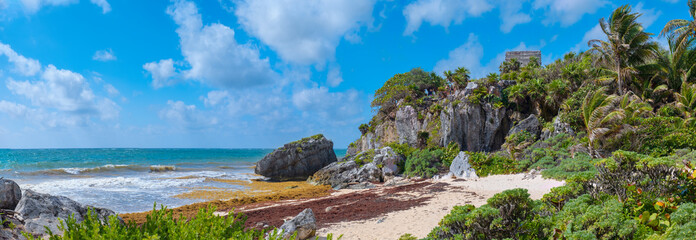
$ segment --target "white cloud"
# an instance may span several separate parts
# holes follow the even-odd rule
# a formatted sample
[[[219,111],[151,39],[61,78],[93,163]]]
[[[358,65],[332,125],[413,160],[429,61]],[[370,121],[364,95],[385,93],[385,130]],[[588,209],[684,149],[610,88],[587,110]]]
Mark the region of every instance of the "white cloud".
[[[601,40],[605,40],[607,39],[606,34],[602,31],[601,26],[598,24],[591,29],[585,33],[581,41],[577,44],[571,50],[575,52],[583,51],[589,49],[588,42],[591,40],[597,39]]]
[[[20,74],[32,76],[40,72],[39,78],[32,81],[17,81],[11,78],[7,79],[6,86],[13,94],[28,99],[32,107],[23,104],[1,100],[0,105],[0,111],[14,117],[24,118],[43,126],[51,127],[88,124],[92,118],[98,118],[102,120],[110,120],[118,117],[120,109],[113,101],[105,97],[95,95],[85,78],[81,74],[63,69],[59,69],[50,64],[41,71],[41,67],[38,61],[24,57],[16,53],[7,45],[0,43],[0,50],[8,57],[9,61],[24,67],[14,67],[22,70]]]
[[[638,18],[638,22],[642,24],[644,28],[647,28],[653,24],[662,13],[662,12],[655,9],[645,9],[644,6],[643,2],[639,2],[634,8],[635,11],[642,14],[642,16]]]
[[[341,71],[340,66],[335,65],[337,66],[331,66],[327,74],[327,83],[332,87],[337,87],[343,80]]]
[[[167,103],[167,107],[161,110],[159,113],[160,118],[165,119],[190,129],[198,129],[219,123],[216,117],[211,117],[202,112],[194,105],[187,105],[181,101],[175,101],[169,100]]]
[[[292,99],[294,106],[303,111],[319,114],[321,116],[325,119],[330,119],[336,121],[343,121],[356,116],[362,111],[360,103],[361,100],[360,95],[356,90],[349,90],[345,92],[329,92],[327,88],[323,87],[313,87],[311,88],[302,89],[293,94]]]
[[[145,70],[149,72],[153,79],[152,85],[155,89],[174,84],[176,82],[172,78],[177,74],[174,65],[174,61],[171,59],[163,59],[158,62],[152,62],[144,64],[143,67]]]
[[[480,16],[484,13],[490,11],[494,6],[486,0],[418,0],[404,7],[403,13],[407,21],[407,25],[403,35],[411,35],[418,30],[423,22],[427,22],[433,25],[440,25],[447,29],[452,24],[461,24],[466,17],[476,17]]]
[[[478,36],[473,33],[470,33],[466,43],[449,52],[448,57],[449,58],[438,61],[434,67],[434,71],[439,74],[447,70],[453,70],[459,67],[464,67],[470,70],[472,74],[472,77],[478,78],[486,75],[490,72],[494,70],[496,66],[491,65],[487,66],[482,65],[481,62],[484,53],[484,49],[478,39]]]
[[[204,26],[197,8],[193,2],[178,0],[168,8],[167,12],[174,20],[178,27],[176,31],[180,38],[181,52],[191,69],[180,70],[180,78],[185,79],[198,80],[213,86],[227,88],[242,88],[264,84],[275,80],[279,77],[270,67],[269,59],[261,57],[258,49],[249,44],[240,44],[235,41],[235,31],[224,25],[217,23]],[[153,75],[153,84],[155,88],[172,84],[171,78],[175,75],[174,63],[170,58],[146,64],[142,67]]]
[[[111,11],[111,7],[107,0],[90,0],[92,3],[102,8],[103,14],[105,14]]]
[[[546,19],[542,22],[547,25],[560,22],[561,26],[566,27],[572,25],[577,22],[586,14],[594,14],[599,9],[609,4],[609,2],[604,0],[535,0],[533,4],[534,9],[544,9],[546,12]]]
[[[38,60],[27,58],[23,56],[16,53],[10,46],[6,44],[0,43],[0,56],[3,55],[7,56],[9,62],[14,64],[14,70],[20,74],[26,76],[33,76],[41,70],[41,66]]]
[[[292,63],[307,64],[321,64],[333,60],[336,48],[340,42],[341,38],[345,38],[351,42],[359,42],[360,38],[356,33],[361,27],[371,24],[373,20],[372,15],[375,0],[329,0],[307,1],[283,0],[243,0],[237,2],[235,12],[239,22],[247,32],[254,36],[270,47],[279,54],[281,58]]]
[[[115,55],[113,53],[112,49],[107,49],[103,50],[100,50],[96,51],[92,59],[94,60],[106,62],[107,61],[112,61],[117,59]]]
[[[106,83],[108,84],[104,84],[104,88],[106,92],[107,92],[110,97],[116,97],[121,94],[120,93],[113,85]]]
[[[502,1],[500,8],[500,18],[502,22],[500,28],[503,33],[508,33],[517,25],[527,23],[532,20],[529,14],[521,13],[520,11],[524,2],[525,1]]]

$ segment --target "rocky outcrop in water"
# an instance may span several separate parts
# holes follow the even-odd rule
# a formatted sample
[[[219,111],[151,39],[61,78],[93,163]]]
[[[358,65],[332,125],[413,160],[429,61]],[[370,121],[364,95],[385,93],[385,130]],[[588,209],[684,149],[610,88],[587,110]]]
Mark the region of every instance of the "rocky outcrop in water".
[[[322,134],[302,139],[301,140],[289,143],[267,155],[256,164],[255,173],[269,178],[275,180],[305,180],[317,171],[330,164],[337,161],[335,153],[333,149],[333,142],[325,138]]]
[[[0,209],[14,210],[21,198],[22,193],[20,188],[18,184],[12,180],[4,179],[0,178]]]
[[[47,227],[55,234],[62,233],[58,228],[59,222],[59,218],[65,221],[70,217],[74,217],[79,222],[83,221],[87,215],[90,208],[97,215],[100,221],[104,222],[108,221],[109,216],[117,216],[115,212],[111,210],[102,208],[97,208],[83,205],[66,197],[60,196],[54,196],[35,192],[31,190],[25,190],[19,203],[16,208],[16,212],[21,215],[24,220],[24,227],[27,232],[32,234],[39,235],[45,234],[45,227]]]
[[[303,240],[308,239],[316,234],[317,226],[315,217],[313,213],[312,209],[307,208],[298,214],[297,216],[290,220],[285,222],[280,228],[283,232],[283,239],[289,239],[297,231],[297,240]]]

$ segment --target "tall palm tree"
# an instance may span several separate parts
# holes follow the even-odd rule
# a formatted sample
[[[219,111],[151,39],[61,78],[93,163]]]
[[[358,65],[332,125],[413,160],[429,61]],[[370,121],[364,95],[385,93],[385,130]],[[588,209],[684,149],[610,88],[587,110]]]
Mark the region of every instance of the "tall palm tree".
[[[690,20],[682,19],[675,19],[668,22],[663,29],[660,34],[660,36],[667,36],[671,39],[676,43],[676,53],[680,55],[690,46],[696,36],[696,0],[689,0],[688,4],[689,8]]]
[[[637,20],[642,14],[633,12],[629,5],[624,5],[614,11],[607,22],[603,17],[599,22],[602,30],[607,36],[607,41],[595,39],[588,42],[588,45],[592,47],[591,51],[597,54],[598,63],[603,67],[610,72],[610,77],[598,79],[603,81],[616,79],[616,85],[619,95],[623,95],[624,91],[624,81],[637,72],[635,68],[640,65],[653,58],[658,47],[657,43],[651,41],[652,34],[645,32],[642,25]]]
[[[668,50],[660,50],[653,64],[649,64],[649,68],[654,71],[654,77],[673,91],[677,92],[681,90],[681,85],[686,82],[693,82],[696,78],[696,53],[691,49],[678,50],[679,46],[673,38],[668,38]]]
[[[617,95],[605,95],[606,88],[603,87],[593,92],[589,92],[583,102],[581,107],[584,124],[587,132],[588,140],[588,148],[592,157],[601,157],[594,148],[597,140],[603,139],[606,135],[618,121],[624,117],[623,109],[616,107],[617,101]]]

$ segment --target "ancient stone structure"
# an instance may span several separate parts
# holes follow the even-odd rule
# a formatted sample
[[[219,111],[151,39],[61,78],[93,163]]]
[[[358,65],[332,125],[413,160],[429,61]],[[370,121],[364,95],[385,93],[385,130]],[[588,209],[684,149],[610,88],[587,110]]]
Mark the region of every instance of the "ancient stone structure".
[[[505,60],[506,62],[511,60],[512,59],[517,59],[521,64],[521,66],[525,66],[530,62],[530,58],[535,56],[538,60],[539,65],[541,65],[541,51],[508,51],[510,52],[506,52]]]

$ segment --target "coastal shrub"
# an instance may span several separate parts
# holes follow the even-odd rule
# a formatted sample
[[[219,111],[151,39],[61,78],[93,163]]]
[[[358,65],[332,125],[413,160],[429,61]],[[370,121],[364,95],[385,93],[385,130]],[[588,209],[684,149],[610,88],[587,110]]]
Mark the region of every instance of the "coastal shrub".
[[[451,142],[443,149],[444,153],[442,157],[442,166],[445,168],[449,168],[452,162],[460,152],[460,148],[459,144],[455,142]]]
[[[499,193],[488,199],[487,204],[477,208],[472,205],[459,206],[455,206],[451,212],[443,218],[437,227],[431,231],[426,239],[504,239],[508,238],[521,239],[538,239],[543,238],[547,234],[542,230],[549,227],[550,221],[540,220],[540,215],[535,213],[538,209],[538,204],[530,199],[526,189],[511,189]]]
[[[625,136],[619,149],[638,152],[643,154],[647,154],[653,156],[667,156],[672,154],[676,150],[685,148],[696,149],[696,128],[691,126],[685,126],[683,118],[677,117],[651,117],[649,118],[638,118],[634,124],[637,128],[629,135]]]
[[[420,177],[429,178],[438,172],[437,166],[440,162],[442,157],[445,153],[440,149],[431,150],[429,149],[424,149],[422,150],[417,150],[411,153],[405,162],[405,169],[404,174],[410,177]]]
[[[516,165],[515,161],[508,156],[506,156],[504,152],[499,152],[487,154],[483,152],[468,152],[469,156],[469,162],[476,171],[476,174],[481,177],[492,175],[503,174],[508,174],[517,172]]]
[[[357,165],[361,167],[365,164],[372,162],[376,154],[375,150],[373,149],[369,149],[369,150],[362,152],[355,156],[354,160]]]
[[[548,205],[554,207],[557,212],[561,210],[567,201],[575,198],[581,195],[586,193],[583,183],[576,181],[568,181],[565,185],[553,188],[548,193],[543,196],[542,201]]]
[[[638,222],[629,216],[624,214],[624,204],[614,197],[607,197],[606,199],[598,200],[586,194],[578,197],[567,202],[561,211],[554,216],[554,231],[560,233],[559,239],[635,239],[639,230]]]
[[[165,240],[170,239],[174,240],[185,239],[263,239],[266,231],[245,228],[244,224],[247,219],[241,215],[232,215],[225,217],[214,215],[215,207],[211,207],[200,209],[195,218],[187,219],[180,215],[179,220],[174,218],[172,210],[164,208],[159,210],[155,208],[147,218],[146,222],[139,226],[133,222],[126,224],[119,223],[115,216],[111,216],[108,223],[101,223],[96,213],[90,210],[87,217],[81,222],[77,223],[76,219],[71,217],[59,225],[59,229],[65,232],[62,236],[54,234],[49,231],[49,240],[81,240],[102,239],[106,240],[137,239],[158,239]],[[277,232],[273,231],[269,233],[268,239],[283,239]],[[25,233],[25,237],[31,240],[35,238]]]
[[[370,126],[368,124],[364,124],[364,123],[359,126],[359,131],[361,132],[361,136],[364,135],[370,131]]]
[[[547,178],[561,180],[565,180],[572,177],[580,174],[585,175],[593,176],[596,172],[595,168],[594,163],[599,161],[592,158],[586,154],[579,154],[572,158],[566,158],[560,161],[558,165],[554,166],[542,171],[542,177]]]
[[[559,164],[562,159],[570,158],[571,156],[569,151],[569,147],[577,143],[576,139],[564,133],[562,133],[547,139],[538,141],[524,149],[520,150],[522,155],[516,163],[516,168],[522,171],[526,171],[529,169],[545,169],[553,167]]]

